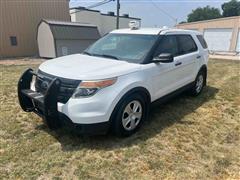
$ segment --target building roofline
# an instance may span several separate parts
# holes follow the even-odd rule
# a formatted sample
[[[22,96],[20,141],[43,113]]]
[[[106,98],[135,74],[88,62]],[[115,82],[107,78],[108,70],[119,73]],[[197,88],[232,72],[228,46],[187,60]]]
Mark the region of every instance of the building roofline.
[[[101,15],[113,17],[118,17],[115,15],[111,15],[103,13],[102,14],[99,10],[95,10],[89,9],[81,6],[79,7],[74,7],[69,9],[71,10],[75,10],[86,11],[97,12],[101,14]],[[119,16],[120,18],[133,19],[137,20],[141,20],[141,18],[132,17],[128,16],[130,17],[121,16],[123,15]]]
[[[187,23],[189,22],[186,23],[178,24],[176,26],[188,25],[195,24],[203,23],[207,22],[218,21],[231,19],[235,19],[240,18],[240,16],[231,16],[231,17],[217,18],[216,19],[204,20],[192,22]]]
[[[49,25],[50,30],[52,31],[52,26],[62,26],[75,27],[96,28],[98,31],[98,27],[96,25],[84,23],[69,22],[67,21],[60,21],[45,19],[40,19],[42,20],[38,23],[37,27],[36,40],[37,40],[38,33],[39,27],[43,22]],[[56,39],[55,37],[54,39]]]
[[[141,20],[141,18],[137,18],[129,16],[127,17],[121,15],[120,17],[119,15],[120,18],[133,19],[137,20]],[[110,15],[108,14],[102,13],[100,14],[104,16],[117,17],[116,15]]]
[[[70,8],[70,10],[75,10],[73,9],[79,10],[88,11],[97,12],[101,12],[99,10],[95,10],[86,8],[81,6],[77,7]]]
[[[46,19],[42,19],[39,24],[39,25],[43,22],[47,23],[49,25],[60,26],[64,26],[79,27],[93,27],[93,28],[97,27],[96,25],[85,23],[70,22],[66,21],[59,21]]]

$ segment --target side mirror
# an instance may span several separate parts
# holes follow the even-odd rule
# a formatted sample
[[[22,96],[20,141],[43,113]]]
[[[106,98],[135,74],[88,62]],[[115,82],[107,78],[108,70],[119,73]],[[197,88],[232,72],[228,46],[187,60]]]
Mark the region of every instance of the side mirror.
[[[159,62],[164,63],[170,63],[174,61],[174,58],[172,54],[168,53],[163,53],[153,58],[152,62],[157,63],[161,63]]]

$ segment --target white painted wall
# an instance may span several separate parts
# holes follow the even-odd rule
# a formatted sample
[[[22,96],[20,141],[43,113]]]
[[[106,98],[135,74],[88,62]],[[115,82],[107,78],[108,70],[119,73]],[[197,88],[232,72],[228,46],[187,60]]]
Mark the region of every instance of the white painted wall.
[[[73,22],[86,23],[90,23],[96,25],[97,25],[99,31],[101,35],[102,36],[106,34],[115,29],[116,29],[116,17],[114,16],[103,15],[99,12],[85,10],[81,10],[79,11],[75,9],[71,10],[70,11],[71,17],[71,21]],[[136,19],[126,18],[120,17],[120,28],[127,28],[130,26],[128,25],[130,21],[134,20]],[[77,13],[72,13],[75,12]]]

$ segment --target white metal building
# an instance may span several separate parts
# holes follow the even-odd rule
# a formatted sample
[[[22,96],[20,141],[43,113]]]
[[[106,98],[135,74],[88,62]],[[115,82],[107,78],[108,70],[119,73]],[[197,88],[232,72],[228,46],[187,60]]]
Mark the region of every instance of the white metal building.
[[[108,14],[104,14],[100,12],[101,11],[87,9],[83,7],[77,7],[79,8],[74,8],[70,9],[71,21],[73,22],[86,23],[90,23],[95,25],[98,27],[99,31],[102,36],[106,34],[115,29],[116,29],[116,14],[115,16],[114,12],[109,12]],[[120,20],[119,27],[122,28],[128,28],[129,26],[129,22],[134,20],[139,22],[141,25],[141,19],[132,17],[128,17],[130,16],[127,14],[123,14],[125,15],[120,16]]]
[[[204,35],[204,37],[206,40],[210,51],[217,52],[226,52],[239,53],[240,51],[240,16],[232,16],[234,17],[221,18],[196,22],[179,24],[178,23],[177,28],[186,29],[196,30],[201,31]]]
[[[39,57],[49,58],[53,58],[82,52],[98,39],[100,38],[100,35],[96,25],[67,22],[57,21],[46,20],[42,20],[38,27],[37,38],[39,53]]]

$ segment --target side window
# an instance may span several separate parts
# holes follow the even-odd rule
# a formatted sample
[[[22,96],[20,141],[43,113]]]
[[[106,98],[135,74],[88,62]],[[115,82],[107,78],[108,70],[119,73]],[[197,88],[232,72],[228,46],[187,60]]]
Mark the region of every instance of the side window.
[[[17,37],[15,36],[10,36],[10,42],[11,46],[17,46]]]
[[[197,51],[197,49],[198,49],[196,44],[191,35],[177,35],[178,44],[179,48],[179,55],[182,55]]]
[[[162,40],[161,40],[157,49],[155,53],[154,52],[154,56],[156,56],[162,53],[169,53],[173,55],[173,56],[177,56],[178,52],[178,48],[176,36],[174,35],[165,35]]]
[[[197,35],[197,37],[203,48],[206,49],[208,48],[207,44],[205,40],[202,35]]]

